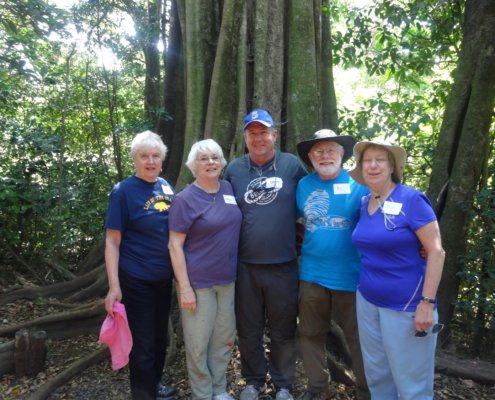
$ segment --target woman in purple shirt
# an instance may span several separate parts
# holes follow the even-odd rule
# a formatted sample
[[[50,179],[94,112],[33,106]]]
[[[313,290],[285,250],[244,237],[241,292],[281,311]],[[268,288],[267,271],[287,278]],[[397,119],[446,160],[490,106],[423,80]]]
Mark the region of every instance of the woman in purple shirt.
[[[226,389],[226,371],[230,358],[235,336],[234,288],[237,271],[237,253],[242,214],[236,203],[230,183],[219,179],[222,169],[226,164],[221,147],[210,138],[196,143],[192,146],[186,164],[196,178],[194,182],[177,195],[170,208],[169,225],[170,233],[169,246],[177,287],[186,351],[186,355],[192,399],[232,400]]]
[[[445,255],[441,242],[439,227],[430,203],[423,193],[400,184],[406,160],[406,151],[400,147],[373,141],[365,141],[355,144],[354,155],[358,165],[349,173],[356,181],[369,187],[370,195],[363,197],[359,221],[353,233],[352,240],[361,253],[363,268],[358,286],[357,307],[359,333],[367,382],[373,399],[382,400],[414,400],[433,399],[434,357],[437,334],[442,327],[437,322],[436,295],[442,272]],[[422,246],[427,253],[426,259],[419,254]]]

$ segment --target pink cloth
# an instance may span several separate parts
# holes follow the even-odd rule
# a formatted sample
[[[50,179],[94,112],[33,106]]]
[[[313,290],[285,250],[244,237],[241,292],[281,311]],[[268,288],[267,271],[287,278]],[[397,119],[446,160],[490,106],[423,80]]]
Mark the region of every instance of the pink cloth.
[[[132,338],[128,323],[127,317],[124,305],[117,301],[116,301],[113,306],[114,317],[107,315],[102,325],[99,338],[101,342],[107,345],[110,349],[112,362],[112,368],[116,370],[121,368],[128,364],[129,360],[129,354],[132,348]]]

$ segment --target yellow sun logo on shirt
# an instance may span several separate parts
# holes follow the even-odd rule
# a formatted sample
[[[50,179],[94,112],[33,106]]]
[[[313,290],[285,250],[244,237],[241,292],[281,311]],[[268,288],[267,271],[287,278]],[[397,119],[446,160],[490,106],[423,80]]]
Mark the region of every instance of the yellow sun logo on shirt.
[[[154,208],[160,212],[162,212],[166,211],[169,207],[169,205],[167,203],[163,202],[159,202],[154,204]]]

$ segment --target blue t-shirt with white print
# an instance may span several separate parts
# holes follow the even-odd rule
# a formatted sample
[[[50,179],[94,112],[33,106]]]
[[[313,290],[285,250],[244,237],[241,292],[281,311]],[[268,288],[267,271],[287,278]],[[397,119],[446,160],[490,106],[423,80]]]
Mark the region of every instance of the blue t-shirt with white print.
[[[322,180],[316,172],[301,179],[297,187],[296,198],[299,213],[304,219],[304,239],[301,251],[301,261],[300,280],[314,283],[333,290],[356,291],[361,267],[360,255],[350,239],[359,217],[361,202],[361,198],[369,192],[368,188],[359,184],[351,178],[346,170],[342,170],[336,178],[331,180]]]

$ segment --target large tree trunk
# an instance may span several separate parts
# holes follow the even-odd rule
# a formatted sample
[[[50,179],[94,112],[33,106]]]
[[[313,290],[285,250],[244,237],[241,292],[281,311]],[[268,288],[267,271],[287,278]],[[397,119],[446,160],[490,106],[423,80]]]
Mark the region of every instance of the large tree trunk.
[[[321,24],[321,54],[319,58],[321,60],[321,64],[319,68],[319,77],[321,96],[321,128],[329,128],[339,133],[339,128],[336,96],[334,84],[333,69],[332,36],[331,38],[331,25],[329,16],[324,11]],[[326,7],[327,11],[329,8],[329,0],[322,0],[322,7]]]
[[[184,5],[184,16],[180,18],[185,22],[182,31],[185,54],[185,65],[186,75],[185,84],[186,90],[185,113],[185,131],[183,160],[185,160],[193,143],[204,138],[204,126],[209,94],[210,85],[219,33],[218,28],[221,20],[218,2],[203,0],[176,0]],[[191,174],[186,168],[182,168],[176,185],[180,189],[191,181]]]
[[[268,110],[274,119],[275,123],[284,123],[284,74],[285,47],[286,39],[285,35],[286,1],[282,0],[274,0],[269,2],[260,0],[247,1],[247,75],[247,95],[245,107],[247,111],[257,108],[263,108]]]
[[[466,247],[467,227],[474,193],[480,178],[482,165],[481,160],[487,157],[489,128],[492,120],[495,97],[495,2],[491,0],[468,0],[466,4],[463,41],[458,65],[454,77],[454,83],[445,112],[443,123],[440,131],[437,150],[434,157],[433,168],[428,194],[440,219],[440,224],[446,256],[444,271],[439,291],[439,308],[441,319],[448,325],[453,314],[453,303],[457,298],[460,281],[458,273],[462,266],[459,259],[465,252]],[[450,329],[445,330],[446,337]]]
[[[320,114],[321,100],[318,85],[318,66],[320,61],[317,57],[317,44],[321,43],[317,34],[319,34],[319,24],[315,20],[315,14],[321,14],[315,10],[315,2],[319,11],[319,0],[307,1],[295,1],[291,2],[289,22],[288,61],[287,70],[288,75],[287,94],[288,127],[287,146],[289,150],[294,151],[298,142],[310,136],[320,125]]]
[[[161,136],[168,149],[168,153],[163,166],[165,178],[173,185],[176,183],[182,166],[182,156],[184,149],[185,112],[184,75],[184,63],[182,43],[181,23],[179,17],[177,1],[173,0],[171,7],[169,21],[169,27],[170,33],[167,37],[165,31],[162,32],[162,37],[167,39],[168,45],[165,52],[164,63],[165,69],[164,96],[163,94],[164,111],[161,115],[157,129],[157,133]],[[165,20],[162,25],[164,30],[166,25]]]
[[[228,155],[238,128],[237,112],[240,100],[238,90],[239,84],[238,52],[241,45],[239,40],[241,24],[244,14],[244,0],[225,0],[223,9],[222,22],[211,81],[204,132],[204,136],[210,138],[214,136],[223,149],[224,153]]]

